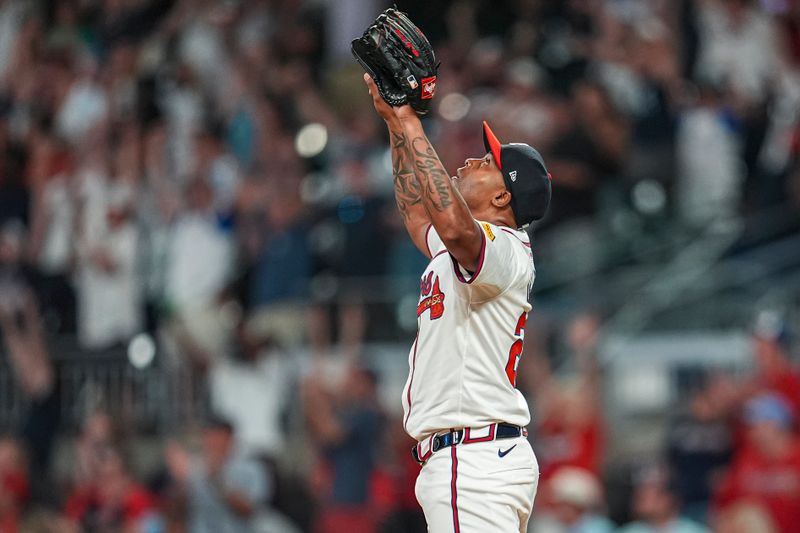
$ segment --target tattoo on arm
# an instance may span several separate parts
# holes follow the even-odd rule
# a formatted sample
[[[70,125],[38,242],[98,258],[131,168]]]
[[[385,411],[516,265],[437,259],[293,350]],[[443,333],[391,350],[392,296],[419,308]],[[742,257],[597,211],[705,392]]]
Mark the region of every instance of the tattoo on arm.
[[[428,208],[439,212],[443,211],[453,204],[453,196],[449,177],[438,158],[428,139],[424,137],[417,137],[412,140],[412,144],[418,181],[422,188],[422,196],[425,201],[424,205]]]
[[[411,207],[421,203],[422,199],[422,195],[420,185],[416,177],[412,164],[412,159],[405,134],[401,132],[391,132],[392,153],[395,197],[398,208],[405,221],[407,221],[411,215],[409,211]]]

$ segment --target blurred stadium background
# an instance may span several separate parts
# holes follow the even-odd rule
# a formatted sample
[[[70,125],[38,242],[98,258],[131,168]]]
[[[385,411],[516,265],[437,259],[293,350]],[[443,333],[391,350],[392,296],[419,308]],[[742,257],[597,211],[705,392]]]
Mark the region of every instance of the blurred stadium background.
[[[398,418],[423,258],[409,242],[395,213],[387,139],[349,53],[349,43],[388,3],[378,0],[0,0],[0,531],[7,532],[416,532],[426,530],[412,491],[417,469]],[[528,142],[542,151],[555,179],[551,213],[532,233],[537,277],[519,383],[533,410],[530,436],[543,469],[532,532],[662,532],[787,533],[800,529],[800,382],[795,361],[800,300],[800,4],[797,0],[397,0],[431,38],[442,62],[436,108],[425,124],[448,169],[481,152],[480,121],[487,118],[502,138]]]

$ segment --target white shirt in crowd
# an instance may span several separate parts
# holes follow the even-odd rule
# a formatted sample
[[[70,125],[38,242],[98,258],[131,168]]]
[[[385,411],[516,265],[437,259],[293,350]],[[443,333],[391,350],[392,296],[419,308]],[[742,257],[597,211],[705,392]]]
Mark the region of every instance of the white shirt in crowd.
[[[63,104],[56,117],[57,131],[65,138],[77,142],[97,125],[106,118],[109,105],[107,96],[103,88],[88,78],[83,78],[75,81],[72,85]]]
[[[38,259],[39,267],[43,273],[50,275],[63,274],[69,270],[73,250],[74,234],[75,209],[70,190],[71,187],[68,176],[61,174],[50,179],[44,186],[42,194],[42,208],[47,219],[42,246]]]
[[[278,353],[262,354],[256,362],[232,361],[221,362],[213,367],[210,378],[211,390],[211,400],[214,410],[233,424],[240,452],[250,456],[277,457],[284,443],[283,433],[280,419],[288,397],[288,378],[283,360]]]
[[[166,264],[165,293],[170,304],[180,310],[197,309],[208,306],[225,286],[231,276],[233,257],[233,245],[228,234],[219,228],[213,214],[189,212],[179,218],[171,233]]]
[[[724,5],[710,2],[701,2],[699,6],[698,19],[700,34],[700,46],[696,68],[696,75],[701,79],[721,83],[729,83],[736,92],[754,101],[761,101],[766,97],[771,79],[777,74],[779,67],[779,57],[776,41],[778,34],[769,16],[754,8],[746,8],[742,22],[737,26]]]
[[[82,174],[81,187],[82,221],[78,251],[79,265],[77,274],[78,334],[81,345],[87,348],[100,349],[119,341],[124,342],[142,329],[141,297],[142,293],[141,280],[138,274],[137,263],[139,244],[139,230],[131,217],[114,228],[108,222],[109,208],[133,201],[133,193],[130,185],[122,182],[110,182],[101,173],[89,171]],[[103,250],[109,257],[113,265],[112,271],[105,271],[93,261],[92,256],[98,250]]]
[[[741,191],[741,185],[744,179],[744,164],[739,155],[739,138],[725,121],[720,110],[710,107],[698,107],[685,111],[682,115],[676,135],[676,151],[678,167],[677,197],[679,211],[683,219],[691,223],[701,224],[710,220],[734,216],[737,212]]]

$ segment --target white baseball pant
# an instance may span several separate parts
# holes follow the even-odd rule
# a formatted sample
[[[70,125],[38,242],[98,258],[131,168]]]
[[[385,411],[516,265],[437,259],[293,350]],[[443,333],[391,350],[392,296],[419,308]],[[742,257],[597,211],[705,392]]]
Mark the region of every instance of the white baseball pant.
[[[525,533],[538,486],[539,470],[537,459],[526,437],[519,437],[451,446],[433,453],[422,468],[416,482],[416,497],[423,509],[430,533]]]

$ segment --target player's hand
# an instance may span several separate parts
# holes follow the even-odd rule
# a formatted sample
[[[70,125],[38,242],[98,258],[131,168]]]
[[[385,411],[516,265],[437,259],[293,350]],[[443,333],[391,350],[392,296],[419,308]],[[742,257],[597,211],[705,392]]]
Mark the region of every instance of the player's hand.
[[[367,85],[369,93],[372,98],[375,109],[380,116],[388,123],[396,121],[396,117],[392,108],[380,95],[377,87],[374,81],[366,72],[363,77],[366,85]]]

